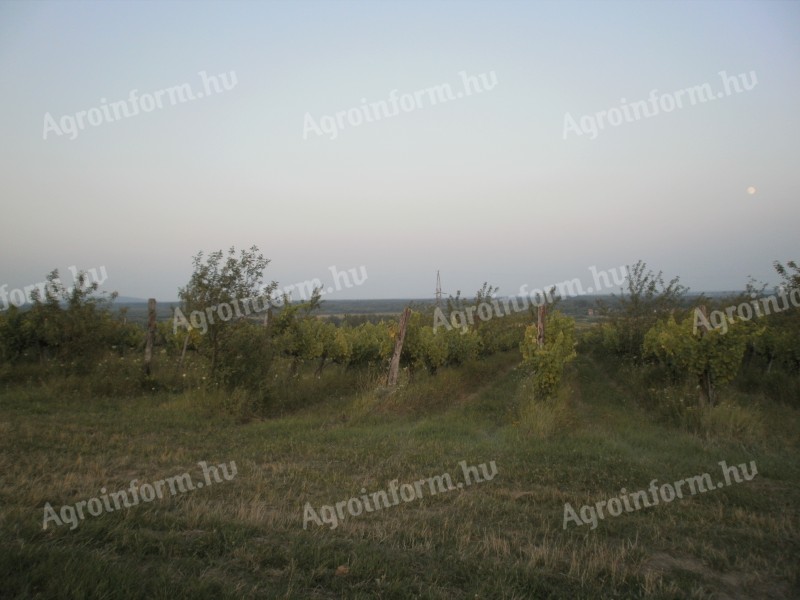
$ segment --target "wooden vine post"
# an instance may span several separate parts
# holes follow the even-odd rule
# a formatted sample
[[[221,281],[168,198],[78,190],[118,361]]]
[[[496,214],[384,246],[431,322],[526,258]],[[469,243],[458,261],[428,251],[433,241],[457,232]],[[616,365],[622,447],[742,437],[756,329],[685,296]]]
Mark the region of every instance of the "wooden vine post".
[[[177,366],[179,371],[182,368],[184,361],[189,341],[191,329],[187,328],[183,346],[180,358]]]
[[[391,360],[389,372],[386,385],[391,387],[396,386],[398,376],[400,359],[407,325],[411,312],[410,308],[406,307],[403,312],[400,319],[398,332],[396,340],[394,352]]]
[[[153,297],[148,300],[148,326],[146,338],[144,364],[145,373],[148,377],[151,373],[152,350],[154,342],[156,326],[156,301]]]
[[[701,390],[700,407],[703,408],[706,400],[712,407],[714,405],[715,397],[712,378],[710,369],[707,365],[700,377],[700,384]],[[706,325],[708,322],[708,315],[706,306],[702,304],[699,308],[704,318],[699,327],[699,337],[702,339],[708,330]]]
[[[537,330],[537,345],[540,349],[544,347],[545,337],[545,326],[546,306],[543,304],[538,307]]]

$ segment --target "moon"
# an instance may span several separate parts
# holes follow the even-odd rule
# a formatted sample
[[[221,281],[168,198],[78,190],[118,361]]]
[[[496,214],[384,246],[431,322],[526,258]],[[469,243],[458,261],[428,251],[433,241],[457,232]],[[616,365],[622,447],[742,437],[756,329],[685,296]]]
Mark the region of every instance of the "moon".
[[[753,186],[749,186],[747,189],[747,193],[751,195],[754,195],[756,192],[757,191],[755,187]]]

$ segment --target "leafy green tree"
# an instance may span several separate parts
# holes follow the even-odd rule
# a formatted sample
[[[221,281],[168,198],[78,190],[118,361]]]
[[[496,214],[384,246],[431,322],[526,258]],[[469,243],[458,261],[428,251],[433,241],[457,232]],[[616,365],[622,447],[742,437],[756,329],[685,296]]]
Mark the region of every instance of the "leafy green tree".
[[[255,398],[265,400],[271,386],[276,350],[268,328],[254,324],[246,320],[232,322],[226,332],[218,358],[216,380],[229,389],[239,388],[256,394]]]
[[[679,277],[675,277],[665,284],[662,272],[655,273],[647,268],[647,264],[640,260],[632,266],[628,266],[628,277],[626,281],[626,288],[620,296],[612,295],[614,301],[610,303],[598,301],[600,312],[608,318],[608,326],[612,331],[604,333],[604,340],[611,345],[605,348],[614,352],[624,358],[640,363],[643,357],[642,347],[646,333],[664,316],[680,309],[688,289],[679,283]]]
[[[784,286],[791,290],[792,289],[800,289],[800,265],[795,261],[790,260],[784,265],[778,261],[774,261],[773,265],[777,273],[782,277]]]
[[[35,346],[35,333],[31,327],[26,326],[26,314],[18,308],[12,304],[7,311],[0,313],[0,360],[5,363],[14,364],[22,360],[26,353]]]
[[[749,368],[754,357],[760,357],[762,361],[757,361],[769,374],[775,366],[790,374],[800,373],[800,312],[792,307],[789,296],[793,293],[798,294],[800,289],[800,267],[793,261],[789,261],[785,266],[776,260],[772,265],[783,280],[771,293],[767,291],[767,284],[757,282],[751,278],[744,293],[721,303],[720,309],[724,310],[726,306],[738,306],[743,303],[752,305],[754,309],[752,322],[758,325],[749,339],[745,356],[744,367]],[[740,320],[737,310],[736,320]]]
[[[117,294],[98,294],[99,283],[87,284],[88,274],[80,271],[73,286],[68,288],[59,280],[58,271],[54,270],[48,275],[44,298],[40,296],[38,288],[32,292],[33,301],[31,309],[26,313],[26,325],[29,331],[29,337],[33,342],[42,361],[51,357],[58,359],[63,368],[70,372],[88,373],[101,355],[109,349],[119,331],[119,324],[112,318],[110,308]]]
[[[269,304],[271,295],[278,285],[275,281],[263,286],[263,273],[270,261],[260,254],[256,245],[247,250],[242,250],[237,257],[234,246],[229,249],[226,256],[222,250],[211,253],[204,261],[202,251],[193,258],[194,270],[188,284],[179,290],[183,313],[191,320],[192,311],[198,311],[207,330],[199,347],[209,355],[212,377],[216,374],[220,351],[237,352],[227,342],[235,322],[246,310],[242,303],[246,301],[261,309]]]
[[[800,265],[795,261],[788,261],[785,266],[776,260],[773,264],[776,271],[781,277],[783,281],[776,293],[782,296],[781,300],[785,309],[778,313],[774,313],[767,318],[767,341],[766,345],[769,349],[770,367],[773,360],[777,362],[788,371],[796,374],[800,373],[800,308],[792,305],[791,297],[800,297]]]

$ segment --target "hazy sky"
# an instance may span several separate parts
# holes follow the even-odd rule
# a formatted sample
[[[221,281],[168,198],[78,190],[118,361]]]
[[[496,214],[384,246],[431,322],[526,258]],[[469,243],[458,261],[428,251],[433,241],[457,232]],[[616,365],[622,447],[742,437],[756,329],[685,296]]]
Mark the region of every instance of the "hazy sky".
[[[4,2],[0,3],[0,110],[2,199],[0,283],[15,288],[38,282],[52,269],[106,267],[104,288],[126,295],[171,300],[188,280],[195,252],[257,245],[271,261],[265,275],[283,285],[318,278],[328,284],[331,264],[342,270],[364,265],[369,277],[362,286],[337,293],[336,298],[432,297],[439,268],[445,293],[474,292],[486,280],[506,294],[577,277],[591,283],[589,267],[610,268],[641,259],[697,290],[743,289],[748,274],[775,284],[771,261],[799,259],[800,7],[797,2],[219,2]],[[109,105],[188,83],[195,94],[204,90],[200,72],[228,77],[229,89],[172,105],[162,92],[162,108],[138,104],[136,114],[99,121]],[[369,119],[369,105],[416,92],[420,103]],[[720,98],[692,104],[677,91],[705,84]],[[653,89],[658,114],[632,119],[630,104],[647,100]],[[744,76],[749,88],[726,94],[719,72]],[[462,71],[490,82],[481,93],[463,94]],[[618,118],[626,104],[627,119],[590,134],[598,112]],[[425,89],[449,83],[456,97],[433,103]],[[329,133],[338,111],[348,111],[334,140]],[[83,128],[70,140],[69,125],[82,110]],[[564,135],[566,113],[578,124]],[[678,98],[683,107],[666,112]]]

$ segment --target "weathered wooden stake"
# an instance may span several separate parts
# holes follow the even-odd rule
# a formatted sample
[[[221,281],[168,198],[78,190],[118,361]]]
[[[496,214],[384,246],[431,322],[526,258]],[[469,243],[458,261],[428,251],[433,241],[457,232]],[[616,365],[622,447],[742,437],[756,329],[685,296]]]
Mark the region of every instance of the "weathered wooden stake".
[[[390,366],[387,382],[387,386],[395,386],[397,382],[401,354],[407,325],[411,312],[410,308],[406,307],[401,316],[399,324],[399,328],[394,351]]]
[[[265,312],[264,316],[263,325],[264,327],[268,327],[271,321],[272,313],[272,308],[270,305]]]
[[[189,331],[191,330],[187,329],[182,351],[179,361],[178,365],[178,369],[182,368],[186,353],[188,345],[190,335]]]
[[[546,306],[543,304],[538,307],[537,330],[537,345],[539,349],[543,348],[545,340],[545,326]]]
[[[144,363],[145,374],[149,376],[151,373],[152,352],[156,327],[156,301],[153,297],[148,300],[148,327],[146,339]]]
[[[710,371],[707,367],[700,377],[701,392],[700,407],[703,408],[706,400],[712,407],[714,404],[715,396],[713,387],[713,383]],[[708,330],[705,324],[708,322],[708,314],[706,306],[702,304],[699,308],[704,318],[703,321],[700,325],[699,331],[701,340]]]

